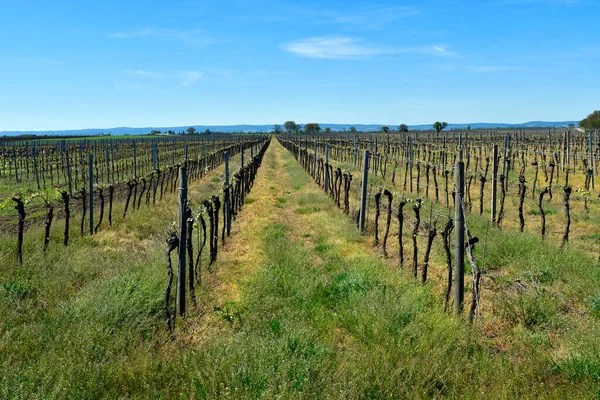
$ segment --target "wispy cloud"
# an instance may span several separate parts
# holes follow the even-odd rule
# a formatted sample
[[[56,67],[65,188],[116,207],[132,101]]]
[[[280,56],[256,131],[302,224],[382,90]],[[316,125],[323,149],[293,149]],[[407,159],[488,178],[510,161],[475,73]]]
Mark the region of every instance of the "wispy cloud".
[[[136,69],[137,70],[127,69],[126,68],[125,73],[128,74],[138,76],[140,77],[155,78],[163,76],[163,75],[164,74],[151,71]]]
[[[385,49],[376,46],[364,44],[358,39],[347,37],[315,37],[307,39],[300,40],[283,45],[283,50],[302,56],[312,58],[357,58],[384,53]]]
[[[420,47],[408,49],[407,53],[408,52],[419,53],[424,54],[428,54],[444,56],[456,56],[458,53],[450,51],[444,46],[438,45],[432,45],[434,46]]]
[[[179,87],[181,88],[190,86],[195,84],[199,82],[203,77],[204,76],[202,72],[198,71],[184,71],[179,73],[180,75],[181,82]]]
[[[415,7],[409,6],[374,7],[370,4],[369,6],[351,13],[324,12],[322,17],[316,19],[317,23],[328,23],[342,25],[349,25],[369,29],[382,29],[384,25],[389,24],[397,20],[418,15],[422,12]]]
[[[296,41],[282,45],[283,50],[305,57],[312,58],[339,59],[348,59],[365,58],[376,55],[409,54],[417,54],[447,56],[453,56],[457,54],[448,50],[443,46],[438,45],[419,47],[411,47],[405,48],[385,46],[364,43],[360,39],[344,36],[338,36],[336,37],[317,37],[306,39]]]
[[[64,65],[63,61],[59,61],[54,59],[41,58],[31,57],[22,57],[24,58],[19,58],[18,61],[25,63],[43,64],[48,65]]]
[[[116,82],[115,85],[119,89],[127,89],[129,90],[145,88],[149,83],[151,79],[154,83],[158,82],[158,83],[162,82],[172,86],[176,86],[182,88],[194,85],[201,81],[204,77],[204,74],[200,71],[195,70],[189,71],[167,71],[161,72],[139,69],[124,69],[124,73],[137,79],[130,83]]]
[[[207,36],[204,31],[199,29],[187,30],[159,29],[142,28],[137,30],[126,32],[117,32],[108,34],[109,37],[118,39],[137,38],[147,37],[166,38],[170,38],[182,41],[182,42],[190,44],[210,44],[218,42],[218,41]]]

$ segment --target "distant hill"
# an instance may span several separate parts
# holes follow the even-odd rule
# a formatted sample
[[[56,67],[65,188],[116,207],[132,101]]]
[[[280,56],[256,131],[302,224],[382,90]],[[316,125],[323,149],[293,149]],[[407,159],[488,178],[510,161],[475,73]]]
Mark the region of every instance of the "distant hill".
[[[176,127],[142,127],[138,128],[130,127],[100,128],[96,128],[73,130],[24,131],[0,131],[0,136],[14,136],[30,134],[34,134],[39,136],[48,135],[73,136],[83,136],[104,134],[109,133],[112,135],[136,135],[149,133],[153,130],[164,132],[171,130],[177,132],[185,131],[189,126],[180,126]],[[546,122],[548,121],[533,121],[519,124],[499,123],[449,123],[447,129],[464,129],[468,126],[475,130],[479,129],[510,128],[518,129],[531,128],[539,128],[566,127],[570,124],[578,125],[578,121]],[[199,132],[203,132],[208,129],[213,132],[223,132],[227,133],[238,132],[267,132],[273,129],[274,124],[266,125],[194,125],[195,129]],[[349,130],[353,126],[359,131],[367,132],[372,131],[377,131],[383,126],[387,126],[396,130],[399,124],[336,124],[320,123],[320,126],[324,129],[328,127],[335,131]],[[432,129],[432,124],[424,124],[420,125],[409,125],[409,130],[427,130]]]

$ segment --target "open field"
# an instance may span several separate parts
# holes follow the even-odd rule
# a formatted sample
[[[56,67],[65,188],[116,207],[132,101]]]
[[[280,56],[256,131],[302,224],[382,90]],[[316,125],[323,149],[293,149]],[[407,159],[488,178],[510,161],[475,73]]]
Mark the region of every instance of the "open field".
[[[172,333],[167,327],[164,303],[168,278],[164,259],[170,227],[178,221],[177,190],[158,190],[159,201],[143,201],[142,193],[124,218],[127,192],[114,199],[115,216],[111,227],[105,221],[94,235],[80,234],[81,208],[73,206],[70,244],[63,247],[64,214],[53,223],[47,250],[43,248],[45,229],[40,222],[26,225],[22,265],[16,255],[15,211],[6,207],[0,238],[0,358],[0,397],[12,398],[433,398],[596,398],[600,390],[600,265],[598,261],[599,204],[596,191],[588,186],[583,160],[589,159],[582,143],[575,134],[563,170],[561,154],[550,185],[541,169],[550,172],[551,148],[558,148],[560,134],[546,142],[546,136],[516,138],[507,172],[508,182],[501,226],[490,222],[492,162],[488,161],[491,147],[504,136],[461,141],[464,161],[471,157],[466,175],[465,218],[470,234],[479,238],[472,255],[481,274],[480,293],[474,312],[469,315],[475,270],[465,255],[465,312],[456,317],[451,299],[445,311],[448,268],[441,232],[454,212],[452,168],[459,138],[413,137],[411,153],[405,137],[392,137],[387,144],[385,135],[358,135],[354,160],[354,137],[319,135],[314,159],[315,141],[309,136],[262,138],[244,148],[245,165],[254,176],[240,197],[241,140],[222,138],[215,152],[230,151],[231,187],[226,187],[224,158],[216,155],[212,166],[191,172],[188,197],[192,215],[193,260],[206,237],[215,220],[206,208],[226,203],[225,192],[233,196],[231,236],[223,232],[224,211],[216,213],[218,256],[211,264],[208,243],[194,268],[195,305],[188,291],[186,317],[177,316]],[[144,149],[143,174],[131,160],[132,143],[122,149],[123,184],[139,176],[153,182],[152,143],[136,145]],[[365,232],[360,233],[355,220],[359,214],[364,150],[372,151],[368,178]],[[540,235],[539,192],[547,186],[554,188],[553,200],[542,199],[548,223],[545,238]],[[565,223],[563,187],[575,187],[569,204],[571,223],[569,241],[562,246]],[[174,164],[172,154],[165,153],[161,168],[181,168],[185,149],[182,141]],[[522,174],[528,187],[523,201],[524,229],[520,233],[518,182]],[[204,167],[201,143],[189,143],[190,172],[195,162]],[[4,168],[2,193],[11,195],[14,170]],[[480,175],[485,176],[483,214],[479,213]],[[434,225],[437,231],[431,242],[429,260],[423,259]],[[35,178],[25,172],[22,185],[37,185]],[[399,201],[405,200],[402,225],[398,223]],[[536,193],[532,198],[536,169],[532,162],[538,161]],[[113,174],[98,172],[109,186]],[[39,222],[47,214],[42,201]],[[82,176],[74,192],[87,183]],[[415,205],[419,207],[420,223],[416,223]],[[454,231],[448,244],[454,252]],[[69,189],[61,175],[61,190]]]

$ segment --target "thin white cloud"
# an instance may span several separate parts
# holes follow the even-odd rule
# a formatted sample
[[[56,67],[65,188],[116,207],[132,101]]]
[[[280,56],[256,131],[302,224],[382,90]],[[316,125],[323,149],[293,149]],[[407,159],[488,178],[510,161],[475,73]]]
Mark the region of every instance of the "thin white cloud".
[[[127,69],[126,68],[125,73],[141,77],[154,78],[161,77],[163,74],[151,71],[136,69],[137,70]]]
[[[284,44],[283,49],[287,51],[304,57],[315,58],[329,58],[336,59],[353,58],[359,58],[378,54],[382,54],[385,50],[377,46],[362,44],[360,40],[348,37],[315,37]]]
[[[457,54],[448,50],[443,46],[438,45],[419,47],[404,48],[384,46],[363,43],[360,39],[343,36],[336,37],[315,37],[296,41],[282,45],[283,50],[296,54],[303,57],[313,58],[336,59],[348,59],[365,58],[376,55],[409,54],[416,54],[446,56],[454,56]]]
[[[366,8],[352,13],[340,14],[342,13],[325,13],[324,17],[316,22],[321,23],[327,23],[345,25],[351,25],[368,29],[382,29],[383,26],[391,23],[397,20],[418,15],[422,12],[415,7],[409,6],[397,6],[377,8],[370,5]]]
[[[190,86],[195,84],[199,82],[203,77],[204,76],[202,72],[198,71],[184,71],[179,73],[180,75],[181,82],[179,87],[181,88]]]
[[[151,81],[155,84],[160,83],[176,86],[180,88],[191,86],[196,84],[205,78],[203,72],[195,70],[187,71],[166,71],[160,72],[141,69],[124,69],[124,74],[131,76],[134,81],[127,83],[119,81],[114,84],[119,89],[136,89],[145,88]]]
[[[417,48],[413,48],[410,52],[426,54],[430,54],[444,56],[455,56],[458,54],[455,52],[450,51],[444,46],[438,45],[434,45],[432,46]]]
[[[109,37],[121,39],[132,38],[152,37],[161,38],[170,38],[182,41],[182,42],[190,44],[199,44],[204,45],[218,42],[217,40],[207,37],[203,31],[199,29],[187,30],[159,29],[142,28],[134,31],[126,32],[119,32],[108,34]]]

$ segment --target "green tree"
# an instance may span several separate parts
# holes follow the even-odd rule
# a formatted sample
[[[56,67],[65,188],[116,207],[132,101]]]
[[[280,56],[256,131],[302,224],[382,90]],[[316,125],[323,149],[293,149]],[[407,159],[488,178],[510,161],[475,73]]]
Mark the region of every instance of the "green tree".
[[[352,133],[356,133],[357,131],[357,129],[353,126],[352,125],[349,129],[350,132]]]
[[[408,132],[409,130],[407,125],[405,124],[401,124],[399,127],[399,132]]]
[[[313,134],[321,130],[321,128],[318,123],[307,123],[304,127],[304,131],[308,134]]]
[[[382,126],[381,129],[382,132],[386,133],[390,132],[388,131],[390,130],[388,126]]]
[[[331,129],[332,128],[328,127],[326,128],[325,128],[324,132],[327,133],[331,133]]]
[[[284,126],[285,130],[289,133],[296,132],[300,129],[300,126],[298,125],[293,121],[286,121],[284,124]]]
[[[436,121],[433,125],[433,127],[436,131],[438,133],[447,127],[447,122],[442,122]]]
[[[587,117],[580,121],[579,126],[586,129],[600,129],[600,110],[595,110],[595,111],[588,115]]]
[[[275,124],[273,129],[275,134],[279,135],[283,133],[283,130],[280,125],[276,124]]]
[[[196,133],[196,129],[193,127],[189,127],[190,128],[187,128],[186,132],[188,133],[186,134],[192,135]]]

